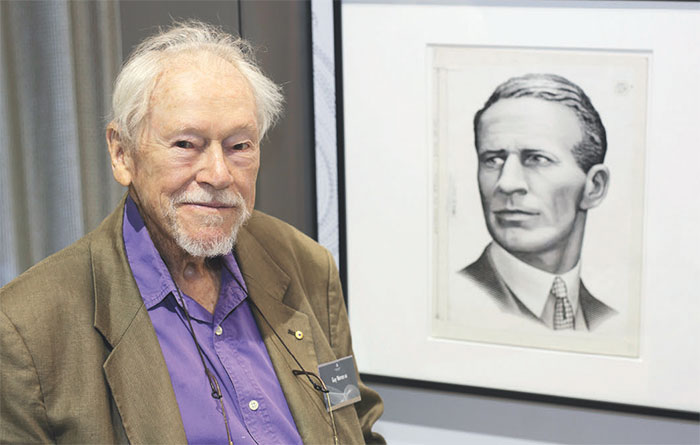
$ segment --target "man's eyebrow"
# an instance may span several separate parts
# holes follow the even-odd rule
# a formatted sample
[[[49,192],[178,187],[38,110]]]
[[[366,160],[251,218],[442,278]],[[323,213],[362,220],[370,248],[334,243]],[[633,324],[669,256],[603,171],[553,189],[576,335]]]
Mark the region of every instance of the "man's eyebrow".
[[[183,124],[185,125],[178,126],[167,132],[167,135],[172,136],[180,134],[191,134],[196,136],[200,136],[207,131],[206,126],[199,127],[199,126],[187,124]],[[231,134],[235,133],[248,131],[257,132],[257,125],[252,123],[245,123],[247,124],[233,126],[226,132]]]
[[[508,152],[504,149],[487,149],[489,150],[485,150],[478,153],[478,157],[481,159],[483,157],[487,155],[504,155]]]
[[[238,125],[240,126],[236,127],[236,131],[257,131],[258,127],[257,124],[251,122],[243,125]]]
[[[549,150],[545,149],[537,148],[523,148],[519,150],[521,154],[521,155],[540,154],[546,154],[551,157],[556,157],[556,155]]]

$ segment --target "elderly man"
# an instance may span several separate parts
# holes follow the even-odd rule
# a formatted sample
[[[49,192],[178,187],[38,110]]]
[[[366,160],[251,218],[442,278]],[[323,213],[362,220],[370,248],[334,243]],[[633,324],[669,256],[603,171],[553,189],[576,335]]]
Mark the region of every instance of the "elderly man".
[[[379,396],[359,382],[361,401],[329,412],[327,387],[317,374],[319,365],[352,355],[349,327],[336,268],[328,252],[290,226],[253,210],[261,140],[281,109],[280,89],[260,72],[244,42],[198,22],[176,26],[144,41],[125,64],[115,84],[112,119],[106,133],[115,179],[129,190],[119,207],[95,231],[29,270],[0,291],[0,371],[2,391],[0,442],[135,443],[355,443],[384,441],[370,429],[383,410]]]
[[[609,171],[603,163],[606,150],[606,133],[599,115],[582,89],[563,77],[550,74],[531,74],[511,79],[499,85],[473,120],[478,161],[478,182],[486,225],[493,240],[478,260],[460,272],[485,291],[502,311],[523,316],[552,329],[592,330],[615,311],[591,295],[580,279],[580,262],[587,212],[602,202],[608,189]]]

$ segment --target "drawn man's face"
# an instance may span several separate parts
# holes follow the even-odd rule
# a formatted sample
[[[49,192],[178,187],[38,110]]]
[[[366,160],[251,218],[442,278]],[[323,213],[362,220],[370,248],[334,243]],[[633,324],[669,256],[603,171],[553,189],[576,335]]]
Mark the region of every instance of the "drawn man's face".
[[[479,134],[477,151],[479,160],[478,178],[483,210],[488,230],[495,241],[511,253],[543,253],[566,244],[574,232],[583,229],[584,215],[579,217],[587,176],[577,164],[571,149],[582,140],[582,132],[577,115],[564,105],[535,98],[500,99],[483,113],[477,130]]]

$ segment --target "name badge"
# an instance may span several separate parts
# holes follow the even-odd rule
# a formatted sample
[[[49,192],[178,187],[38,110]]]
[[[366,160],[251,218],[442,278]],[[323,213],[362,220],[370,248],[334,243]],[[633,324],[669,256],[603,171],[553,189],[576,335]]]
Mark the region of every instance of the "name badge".
[[[329,391],[328,397],[324,397],[324,401],[328,410],[331,411],[357,402],[361,400],[356,369],[351,355],[340,359],[319,365],[318,369],[320,377]]]

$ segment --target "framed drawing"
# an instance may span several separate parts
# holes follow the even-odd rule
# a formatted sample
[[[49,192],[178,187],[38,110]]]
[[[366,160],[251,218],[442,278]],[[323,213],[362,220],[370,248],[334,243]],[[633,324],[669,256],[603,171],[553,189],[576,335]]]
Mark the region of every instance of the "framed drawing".
[[[434,278],[432,332],[434,337],[631,357],[639,356],[639,315],[642,272],[642,237],[644,212],[648,52],[601,51],[457,46],[431,46],[434,111],[433,116],[433,158]],[[555,282],[562,286],[559,306],[552,289]]]
[[[692,204],[699,181],[700,150],[696,150],[700,117],[700,59],[694,56],[700,12],[697,4],[666,2],[489,2],[475,1],[415,4],[343,1],[342,7],[342,40],[346,238],[345,247],[349,313],[361,372],[373,375],[693,412],[700,411],[700,305],[698,295],[700,260],[692,247],[700,245],[700,207]]]

